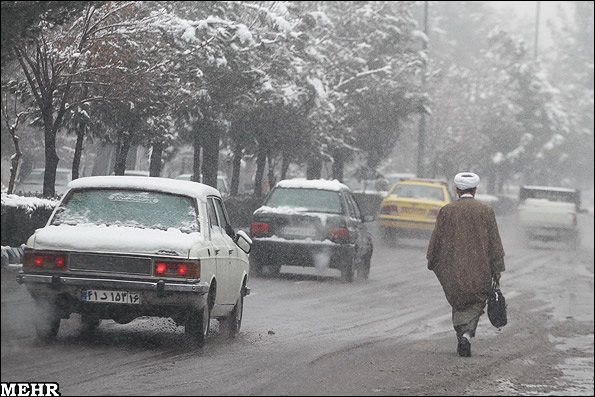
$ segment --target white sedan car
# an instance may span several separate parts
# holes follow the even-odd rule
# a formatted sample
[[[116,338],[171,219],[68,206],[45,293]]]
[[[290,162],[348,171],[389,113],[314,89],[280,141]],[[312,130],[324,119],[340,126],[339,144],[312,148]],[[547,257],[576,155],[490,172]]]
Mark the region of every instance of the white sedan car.
[[[93,332],[103,318],[125,324],[140,316],[170,317],[179,325],[184,325],[187,336],[201,346],[205,343],[211,318],[219,319],[232,337],[238,334],[241,325],[244,296],[248,295],[248,256],[252,240],[242,231],[234,233],[220,194],[216,189],[199,183],[161,178],[126,176],[98,176],[78,179],[69,183],[67,190],[44,228],[39,229],[28,240],[24,255],[23,271],[16,277],[19,282],[26,285],[40,309],[34,325],[40,338],[55,338],[58,332],[61,320],[69,318],[72,313],[80,313],[84,332]]]

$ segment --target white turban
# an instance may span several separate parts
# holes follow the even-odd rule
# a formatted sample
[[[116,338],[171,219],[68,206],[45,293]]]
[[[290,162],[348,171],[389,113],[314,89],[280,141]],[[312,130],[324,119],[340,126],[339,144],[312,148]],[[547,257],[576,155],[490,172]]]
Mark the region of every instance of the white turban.
[[[479,183],[480,179],[478,175],[474,173],[468,172],[463,172],[457,174],[454,179],[455,186],[461,190],[465,190],[475,188]]]

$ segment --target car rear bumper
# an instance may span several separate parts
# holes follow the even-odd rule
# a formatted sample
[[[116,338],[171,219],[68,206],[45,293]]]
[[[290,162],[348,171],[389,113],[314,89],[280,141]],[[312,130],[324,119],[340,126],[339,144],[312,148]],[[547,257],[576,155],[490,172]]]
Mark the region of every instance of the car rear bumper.
[[[45,275],[19,273],[16,281],[20,284],[48,284],[58,288],[61,286],[71,286],[91,288],[106,288],[120,290],[151,291],[194,293],[205,294],[209,292],[209,286],[207,282],[186,283],[182,284],[178,283],[164,282],[163,280],[153,281],[122,280],[71,276]]]
[[[281,240],[253,239],[252,251],[250,255],[251,259],[261,265],[268,265],[279,266],[283,265],[309,267],[329,268],[340,269],[344,268],[352,263],[355,253],[355,244],[341,244],[318,242],[309,242],[302,240]]]
[[[184,283],[166,282],[162,280],[152,281],[128,280],[88,277],[73,275],[59,275],[33,274],[21,272],[17,276],[17,282],[25,285],[33,298],[39,302],[47,301],[52,302],[60,308],[61,318],[67,318],[72,313],[92,313],[99,314],[101,318],[114,318],[122,316],[129,316],[136,317],[145,315],[166,317],[183,316],[190,310],[201,310],[207,303],[209,285],[205,282]],[[82,299],[83,292],[88,290],[139,293],[139,304],[106,302],[87,302]]]
[[[548,227],[524,227],[523,229],[530,237],[535,238],[547,240],[557,240],[572,239],[577,238],[578,234],[578,228],[570,228]]]
[[[435,226],[435,220],[430,219],[430,220],[419,221],[413,220],[402,220],[392,219],[380,217],[379,220],[381,226],[386,228],[409,229],[425,230],[432,231]]]

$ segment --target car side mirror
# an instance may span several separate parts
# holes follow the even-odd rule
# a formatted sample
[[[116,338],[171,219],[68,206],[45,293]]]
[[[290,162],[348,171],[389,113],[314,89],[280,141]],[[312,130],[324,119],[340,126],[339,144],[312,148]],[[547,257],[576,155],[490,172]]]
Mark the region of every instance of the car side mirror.
[[[248,236],[243,230],[239,230],[241,231],[238,231],[234,238],[234,241],[239,248],[247,254],[249,253],[251,249],[252,241]]]

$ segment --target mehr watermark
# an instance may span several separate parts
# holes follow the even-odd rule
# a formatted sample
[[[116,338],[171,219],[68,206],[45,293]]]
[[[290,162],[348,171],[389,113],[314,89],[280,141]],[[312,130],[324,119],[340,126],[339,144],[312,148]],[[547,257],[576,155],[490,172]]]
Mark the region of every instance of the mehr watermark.
[[[41,383],[25,382],[1,382],[1,397],[16,396],[61,396],[59,390],[59,386],[57,382],[45,382]]]

